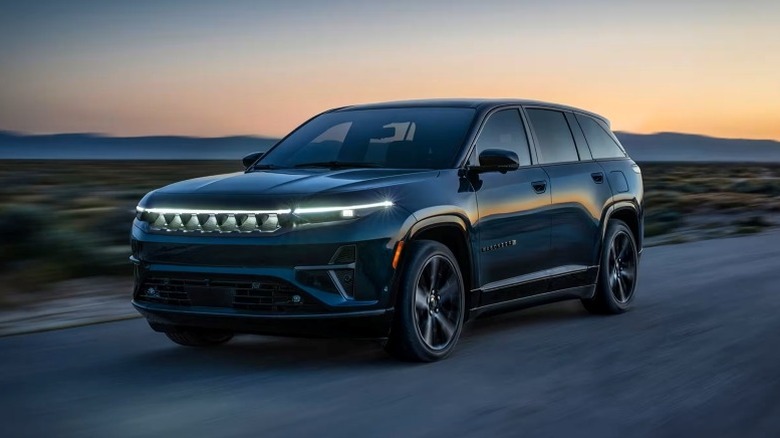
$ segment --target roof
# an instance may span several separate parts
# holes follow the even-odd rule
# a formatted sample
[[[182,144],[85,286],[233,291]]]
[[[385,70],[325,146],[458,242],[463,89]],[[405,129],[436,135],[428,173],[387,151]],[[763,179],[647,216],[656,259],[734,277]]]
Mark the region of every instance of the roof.
[[[582,113],[599,118],[609,124],[609,120],[598,114],[578,108],[560,104],[535,100],[521,99],[495,99],[473,98],[457,98],[453,99],[427,99],[383,102],[353,105],[334,109],[334,111],[360,110],[367,109],[406,108],[435,107],[487,109],[498,106],[515,105],[524,105],[531,106],[536,105],[563,110]]]

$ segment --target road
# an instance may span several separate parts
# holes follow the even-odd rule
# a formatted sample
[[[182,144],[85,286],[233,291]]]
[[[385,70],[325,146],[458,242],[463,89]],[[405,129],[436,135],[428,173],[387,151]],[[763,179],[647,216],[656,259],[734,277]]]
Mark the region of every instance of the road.
[[[576,302],[556,304],[471,322],[454,355],[444,362],[419,365],[389,360],[375,343],[337,340],[305,340],[243,336],[218,349],[199,350],[179,347],[148,329],[142,319],[0,339],[0,436],[31,436],[83,437],[201,436],[376,436],[399,437],[486,436],[660,436],[757,437],[780,436],[780,231],[760,235],[651,248],[643,256],[635,310],[618,317],[588,316]]]

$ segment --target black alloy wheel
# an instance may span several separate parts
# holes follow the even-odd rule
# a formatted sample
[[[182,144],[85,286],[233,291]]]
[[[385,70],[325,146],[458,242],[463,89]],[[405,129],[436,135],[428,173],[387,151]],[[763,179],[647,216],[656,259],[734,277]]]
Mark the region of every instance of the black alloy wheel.
[[[633,233],[625,223],[619,220],[610,220],[603,241],[598,279],[595,292],[592,298],[582,300],[583,305],[588,311],[598,314],[615,314],[622,313],[628,310],[634,300],[638,274],[638,255],[636,242]]]
[[[450,250],[443,244],[433,241],[413,241],[406,245],[397,291],[397,301],[394,320],[386,348],[391,355],[404,360],[428,362],[442,359],[451,353],[460,336],[465,318],[465,297],[464,284],[457,260]]]
[[[625,304],[629,302],[633,296],[637,270],[636,255],[633,240],[630,234],[623,230],[619,230],[614,236],[611,244],[609,248],[608,265],[608,269],[609,287],[614,297],[618,303]]]

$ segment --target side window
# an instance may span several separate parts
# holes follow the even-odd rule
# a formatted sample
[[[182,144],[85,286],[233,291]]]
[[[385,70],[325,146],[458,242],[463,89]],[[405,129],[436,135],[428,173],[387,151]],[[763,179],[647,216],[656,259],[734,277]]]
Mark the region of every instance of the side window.
[[[558,111],[542,109],[528,109],[527,113],[531,124],[538,140],[538,149],[539,159],[542,164],[556,163],[578,161],[579,159],[574,140],[564,113]]]
[[[518,109],[509,109],[499,111],[491,115],[485,124],[476,143],[477,154],[487,149],[499,149],[510,150],[516,152],[518,156],[520,165],[531,165],[529,145],[525,129]]]
[[[576,114],[576,118],[582,129],[589,147],[594,158],[597,159],[626,157],[626,155],[618,144],[604,129],[597,121],[587,116]]]

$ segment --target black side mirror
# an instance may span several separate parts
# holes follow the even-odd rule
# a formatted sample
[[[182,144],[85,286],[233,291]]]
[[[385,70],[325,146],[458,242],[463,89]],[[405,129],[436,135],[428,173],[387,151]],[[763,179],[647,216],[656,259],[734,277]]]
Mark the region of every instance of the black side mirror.
[[[264,155],[264,152],[256,152],[245,156],[242,160],[242,162],[245,168],[249,168],[251,166],[259,159]]]
[[[479,158],[479,166],[471,167],[470,170],[481,173],[486,172],[497,171],[503,173],[510,171],[517,170],[519,167],[519,159],[517,154],[511,151],[499,149],[487,149],[480,153]]]

